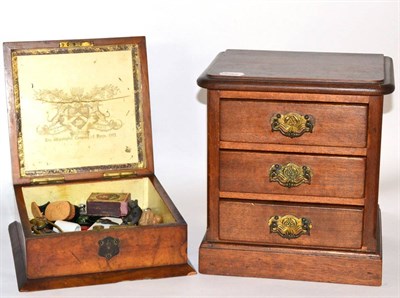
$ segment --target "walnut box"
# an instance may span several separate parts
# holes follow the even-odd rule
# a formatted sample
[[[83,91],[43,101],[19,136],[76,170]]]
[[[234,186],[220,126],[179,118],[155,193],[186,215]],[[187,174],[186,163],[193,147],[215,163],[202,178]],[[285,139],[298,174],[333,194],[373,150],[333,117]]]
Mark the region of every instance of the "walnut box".
[[[156,177],[154,173],[146,49],[144,37],[121,38],[62,41],[18,42],[4,43],[5,72],[8,101],[11,151],[14,187],[20,220],[10,224],[9,229],[19,290],[29,291],[107,283],[129,280],[188,275],[195,273],[187,258],[187,225]],[[95,192],[112,193],[129,193],[135,198],[142,209],[149,208],[164,219],[162,224],[139,227],[127,227],[108,230],[35,235],[31,231],[30,221],[33,217],[30,208],[33,201],[39,205],[49,202],[68,201],[74,205],[85,204],[88,197]]]

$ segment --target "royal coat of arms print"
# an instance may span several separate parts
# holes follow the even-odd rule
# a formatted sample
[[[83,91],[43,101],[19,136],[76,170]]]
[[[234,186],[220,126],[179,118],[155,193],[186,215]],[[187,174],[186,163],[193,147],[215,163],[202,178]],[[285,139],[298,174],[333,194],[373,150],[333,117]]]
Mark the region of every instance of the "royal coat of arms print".
[[[37,127],[38,133],[42,135],[57,135],[66,132],[70,133],[71,137],[76,136],[89,137],[91,131],[108,131],[117,130],[121,128],[123,124],[120,119],[113,119],[109,111],[102,110],[102,102],[107,101],[116,100],[121,91],[118,87],[109,84],[101,87],[96,86],[87,92],[82,88],[72,88],[67,92],[61,89],[47,90],[41,90],[35,93],[35,99],[52,105],[54,110],[53,115],[49,115],[46,124]]]

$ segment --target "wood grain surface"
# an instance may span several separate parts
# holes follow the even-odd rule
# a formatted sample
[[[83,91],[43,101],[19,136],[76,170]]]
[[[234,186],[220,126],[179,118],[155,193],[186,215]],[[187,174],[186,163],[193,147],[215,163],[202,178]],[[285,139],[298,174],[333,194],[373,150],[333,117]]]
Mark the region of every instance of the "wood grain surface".
[[[272,92],[294,92],[328,94],[365,95],[379,95],[388,94],[394,91],[393,61],[390,57],[386,57],[380,54],[356,54],[334,53],[286,52],[243,50],[228,50],[219,54],[198,79],[197,83],[202,87],[213,90],[267,91]]]
[[[186,226],[170,225],[159,226],[132,227],[98,231],[94,231],[67,233],[61,235],[38,237],[28,240],[26,244],[27,256],[27,277],[31,279],[49,277],[106,272],[131,269],[154,267],[169,265],[183,264],[187,262]],[[99,255],[99,241],[107,237],[112,237],[119,240],[119,253],[109,260]]]
[[[220,200],[220,240],[250,242],[264,244],[278,244],[290,246],[307,246],[337,248],[361,248],[362,240],[362,226],[363,208],[341,207],[336,207],[320,205],[273,204],[266,204],[255,202],[243,202],[224,200]],[[300,218],[306,218],[311,221],[312,228],[309,235],[304,234],[297,238],[293,239],[288,239],[284,238],[277,233],[271,233],[270,228],[268,223],[269,219],[275,216],[284,216],[290,215]]]
[[[252,143],[285,144],[310,146],[314,145],[325,146],[348,147],[366,147],[367,135],[367,119],[368,109],[366,105],[321,104],[301,103],[284,102],[278,101],[242,100],[226,100],[222,99],[220,105],[220,114],[221,128],[220,137],[221,141]],[[314,127],[312,132],[306,132],[301,136],[293,138],[284,135],[278,131],[272,131],[271,120],[277,114],[282,114],[295,113],[302,116],[309,115],[314,118]],[[308,149],[304,147],[305,152]]]
[[[207,232],[200,247],[199,266],[200,273],[292,279],[368,285],[380,285],[382,276],[381,226],[378,212],[379,166],[383,95],[394,91],[394,72],[392,59],[379,54],[355,54],[228,50],[219,54],[197,80],[198,85],[208,89],[208,219]],[[313,131],[291,139],[271,129],[271,118],[276,114],[294,113],[312,115],[315,121]],[[313,227],[308,235],[289,240],[269,231],[268,220],[273,215],[294,215],[298,217],[310,217]],[[284,165],[290,162],[311,168],[312,176],[310,183],[288,188],[270,180],[269,171],[274,164]]]
[[[348,157],[311,155],[258,153],[254,152],[220,150],[220,191],[255,193],[269,193],[273,194],[336,197],[351,198],[360,198],[364,197],[365,158]],[[276,182],[271,182],[269,178],[269,172],[271,167],[276,164],[284,165],[290,162],[302,166],[306,166],[310,167],[313,174],[310,184],[303,184],[292,188],[285,187]]]
[[[212,274],[234,276],[258,277],[297,280],[327,282],[364,285],[377,286],[381,286],[382,272],[382,252],[380,246],[375,253],[345,252],[330,250],[307,249],[248,245],[220,243],[209,242],[204,239],[200,247],[199,262],[199,272],[205,274]]]
[[[194,275],[196,272],[190,263],[157,267],[152,267],[124,270],[85,274],[29,279],[26,274],[26,259],[25,255],[21,224],[17,222],[14,222],[9,225],[9,231],[13,254],[16,273],[18,285],[18,289],[23,292],[30,291],[38,291],[61,288],[95,285],[107,283],[114,283],[124,281],[146,279],[163,278],[177,276]]]
[[[240,50],[227,50],[224,52],[220,53],[218,58],[211,66],[208,70],[208,75],[215,77],[234,76],[238,76],[243,79],[260,80],[283,80],[287,82],[295,81],[310,82],[322,81],[346,83],[351,82],[373,83],[383,81],[384,77],[384,68],[383,70],[384,56],[381,54],[361,54],[339,53],[297,52],[273,51]]]

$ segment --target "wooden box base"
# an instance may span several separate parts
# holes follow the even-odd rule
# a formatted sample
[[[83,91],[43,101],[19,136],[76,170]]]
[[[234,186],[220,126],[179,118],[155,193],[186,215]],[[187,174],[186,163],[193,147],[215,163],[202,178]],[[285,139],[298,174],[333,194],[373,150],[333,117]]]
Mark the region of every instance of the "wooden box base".
[[[54,185],[34,186],[15,186],[16,198],[21,221],[10,224],[9,231],[14,257],[19,291],[32,291],[108,283],[128,280],[147,279],[195,274],[195,270],[191,266],[187,257],[186,249],[187,245],[187,227],[186,223],[155,176],[148,178],[122,179],[118,180],[67,183]],[[108,189],[114,192],[118,189],[126,189],[137,196],[143,206],[148,206],[157,211],[162,215],[164,222],[157,225],[130,227],[123,227],[119,229],[106,229],[99,231],[86,231],[58,233],[39,235],[32,234],[29,221],[28,208],[32,198],[50,198],[49,193],[55,193],[57,198],[62,197],[61,193],[67,197],[78,197],[77,192],[83,193],[82,198],[94,189]],[[99,243],[108,238],[118,239],[118,251],[108,259],[100,253]],[[75,206],[80,202],[74,202]]]
[[[377,237],[379,245],[377,253],[370,253],[350,251],[308,249],[266,246],[247,245],[210,242],[204,239],[201,244],[199,255],[199,272],[205,274],[257,277],[325,282],[366,285],[373,286],[380,286],[382,282],[382,257],[381,234],[380,223],[377,230]]]
[[[108,272],[70,276],[47,278],[29,279],[26,274],[25,257],[23,247],[24,244],[21,223],[14,222],[9,225],[9,231],[17,277],[18,287],[19,291],[35,291],[62,288],[84,286],[109,283],[113,283],[123,281],[149,279],[171,277],[190,275],[197,274],[190,263],[156,267]]]

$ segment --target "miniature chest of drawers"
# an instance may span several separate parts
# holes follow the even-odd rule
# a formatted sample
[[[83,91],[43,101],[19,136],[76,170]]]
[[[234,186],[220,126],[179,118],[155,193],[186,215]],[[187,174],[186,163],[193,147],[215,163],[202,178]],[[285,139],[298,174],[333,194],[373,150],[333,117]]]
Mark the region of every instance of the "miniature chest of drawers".
[[[382,277],[382,254],[380,213],[378,203],[379,169],[383,96],[394,91],[392,59],[379,54],[353,54],[228,50],[219,54],[198,80],[198,84],[208,90],[208,209],[207,231],[200,248],[199,271],[208,274],[263,277],[370,285],[380,285]]]

